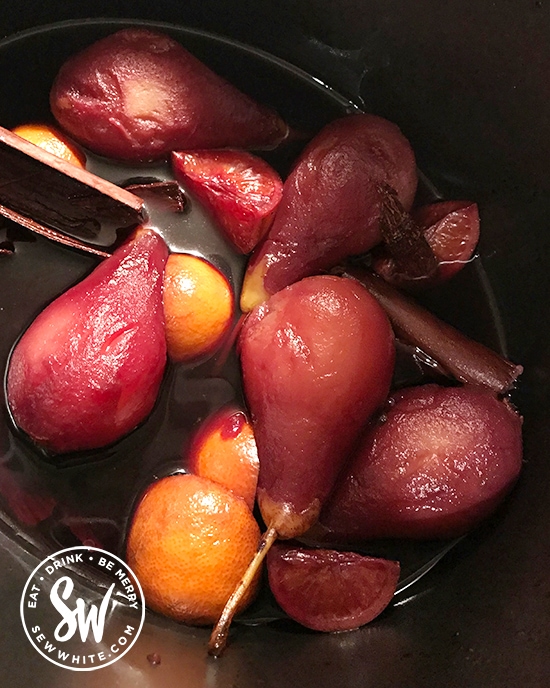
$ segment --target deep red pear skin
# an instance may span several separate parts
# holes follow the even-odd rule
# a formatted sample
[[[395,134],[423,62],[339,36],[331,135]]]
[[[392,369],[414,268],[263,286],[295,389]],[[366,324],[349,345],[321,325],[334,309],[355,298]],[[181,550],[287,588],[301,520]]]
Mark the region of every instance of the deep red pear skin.
[[[168,253],[165,242],[153,231],[143,231],[106,259],[85,279],[64,293],[42,311],[19,340],[10,359],[7,381],[7,400],[16,424],[38,444],[54,454],[99,448],[118,440],[144,420],[153,408],[162,378],[166,359],[166,348],[162,299],[163,272]]]
[[[417,186],[417,174],[414,154],[409,143],[396,125],[382,118],[368,114],[355,114],[330,122],[305,148],[284,184],[282,197],[266,239],[252,255],[245,278],[241,308],[246,311],[286,286],[304,277],[324,271],[349,256],[366,252],[381,241],[380,222],[383,205],[383,188],[393,189],[406,211],[412,206]]]
[[[58,123],[79,142],[94,152],[116,159],[131,161],[145,161],[159,159],[177,149],[226,147],[251,148],[274,147],[287,135],[287,127],[278,115],[268,107],[258,103],[216,74],[169,36],[143,28],[128,28],[101,39],[72,57],[61,68],[50,91],[50,107]]]
[[[272,547],[267,556],[267,567],[269,584],[275,598],[284,611],[293,619],[302,625],[313,630],[327,632],[337,632],[353,630],[373,620],[389,605],[394,596],[400,575],[400,566],[398,562],[374,557],[363,556],[353,552],[346,552],[324,549],[309,549],[292,544],[278,542]]]
[[[325,541],[358,541],[374,538],[407,538],[430,539],[457,537],[464,534],[493,512],[515,483],[521,470],[522,456],[521,418],[511,406],[488,392],[474,387],[440,387],[436,385],[424,385],[392,394],[382,422],[376,422],[366,434],[354,458],[341,476],[318,521],[326,533]]]
[[[225,236],[240,253],[247,254],[253,250],[269,229],[275,211],[281,199],[283,183],[278,173],[264,160],[246,151],[228,150],[195,150],[172,152],[172,165],[176,178],[186,186],[203,204],[211,212]]]
[[[258,501],[266,525],[275,527],[281,538],[295,537],[306,530],[316,520],[322,504],[329,492],[363,425],[386,398],[392,377],[395,354],[393,333],[384,312],[368,292],[351,280],[333,276],[314,276],[291,285],[251,312],[245,322],[238,341],[245,397],[251,414],[260,462]]]

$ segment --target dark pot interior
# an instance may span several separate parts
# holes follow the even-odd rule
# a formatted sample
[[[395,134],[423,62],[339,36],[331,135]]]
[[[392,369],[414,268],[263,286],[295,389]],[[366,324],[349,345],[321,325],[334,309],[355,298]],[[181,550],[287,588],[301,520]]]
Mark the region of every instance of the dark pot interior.
[[[397,122],[414,146],[421,169],[445,197],[476,199],[482,216],[481,266],[433,305],[469,334],[499,349],[526,368],[514,398],[524,417],[525,469],[517,489],[495,518],[457,545],[432,571],[399,597],[396,605],[370,626],[350,634],[320,635],[299,630],[293,625],[240,626],[228,654],[218,661],[206,659],[206,631],[183,629],[151,615],[134,649],[121,661],[97,672],[75,674],[49,664],[33,650],[22,631],[18,601],[27,575],[37,562],[35,544],[6,527],[0,531],[1,621],[3,644],[0,671],[3,686],[63,686],[104,684],[110,686],[331,686],[545,686],[550,667],[547,657],[550,579],[544,566],[550,555],[546,534],[549,511],[546,451],[549,441],[547,413],[550,360],[548,340],[550,245],[545,223],[549,205],[550,126],[547,118],[550,53],[545,41],[550,27],[550,11],[544,2],[487,4],[456,2],[314,2],[161,2],[118,2],[116,11],[106,3],[30,3],[0,10],[0,31],[4,35],[53,21],[89,17],[125,17],[167,22],[209,31],[247,43],[286,60],[325,82],[354,103]],[[343,104],[315,90],[302,102],[299,88],[291,99],[284,87],[279,92],[285,108],[295,108],[311,127],[331,117]],[[242,77],[238,61],[227,64],[213,53],[210,58],[235,81]],[[20,74],[27,87],[41,88],[40,71]],[[150,652],[162,655],[161,666],[154,667],[145,659]],[[2,350],[9,350],[13,334],[4,329]],[[10,119],[10,101],[1,106],[2,118]],[[4,76],[10,92],[17,87],[12,74]],[[2,309],[10,302],[6,293],[0,302]],[[74,265],[71,282],[82,268]]]

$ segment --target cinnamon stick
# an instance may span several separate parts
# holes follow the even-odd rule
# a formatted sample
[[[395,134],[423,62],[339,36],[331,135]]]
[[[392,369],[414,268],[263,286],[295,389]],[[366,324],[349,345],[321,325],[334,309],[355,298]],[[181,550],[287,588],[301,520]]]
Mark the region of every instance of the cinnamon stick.
[[[516,380],[523,370],[522,366],[514,364],[491,349],[471,339],[450,325],[442,321],[427,310],[383,280],[366,269],[358,268],[346,268],[338,273],[359,281],[374,296],[386,312],[398,337],[416,346],[435,360],[450,374],[460,382],[481,385],[489,388],[498,394],[504,394],[511,390]]]
[[[119,242],[144,220],[143,199],[48,152],[5,129],[0,126],[0,214],[32,230],[72,246],[76,245],[104,256],[105,250]]]

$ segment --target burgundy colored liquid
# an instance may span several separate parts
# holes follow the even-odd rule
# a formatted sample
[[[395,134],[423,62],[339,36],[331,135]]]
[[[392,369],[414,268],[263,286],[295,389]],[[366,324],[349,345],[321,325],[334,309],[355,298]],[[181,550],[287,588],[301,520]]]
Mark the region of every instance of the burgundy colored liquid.
[[[115,445],[93,453],[48,459],[15,431],[5,407],[0,432],[0,515],[14,534],[23,534],[28,544],[44,554],[84,541],[122,554],[126,527],[136,498],[154,478],[185,467],[185,451],[191,432],[208,416],[228,401],[242,402],[238,364],[233,351],[221,367],[216,356],[195,366],[169,365],[156,407],[150,417],[136,430]],[[275,107],[297,129],[308,132],[318,131],[324,123],[353,109],[352,105],[303,73],[255,51],[197,32],[173,29],[173,35],[210,66],[244,90]],[[15,229],[14,254],[0,254],[0,362],[5,369],[13,344],[45,305],[92,270],[99,259]],[[0,69],[6,76],[5,91],[17,95],[0,101],[0,124],[9,128],[27,121],[49,121],[47,97],[52,80],[65,58],[88,43],[121,27],[120,23],[96,21],[85,25],[65,26],[30,34],[0,46]],[[151,211],[150,224],[158,229],[172,250],[196,253],[211,261],[231,280],[237,301],[245,260],[234,253],[200,205],[187,195],[188,204],[182,214]],[[492,309],[479,265],[471,264],[452,286],[443,288],[429,303],[448,320],[489,345],[498,346],[498,317]],[[404,583],[421,575],[447,548],[446,544],[396,543],[369,546],[365,551],[401,560]],[[170,179],[168,165],[136,166],[116,165],[90,155],[87,169],[121,185],[140,178]],[[397,373],[400,384],[420,381],[431,371],[405,351]],[[284,176],[304,142],[264,155]],[[421,191],[427,200],[434,194],[427,184]],[[468,303],[479,304],[474,320]],[[256,617],[271,619],[269,611]],[[24,74],[25,89],[18,88]]]

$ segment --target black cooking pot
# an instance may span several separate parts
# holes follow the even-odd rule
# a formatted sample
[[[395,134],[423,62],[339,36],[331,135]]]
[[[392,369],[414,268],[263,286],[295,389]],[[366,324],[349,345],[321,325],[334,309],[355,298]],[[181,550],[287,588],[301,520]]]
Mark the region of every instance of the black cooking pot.
[[[357,105],[397,122],[414,146],[421,170],[445,197],[477,200],[482,217],[481,264],[474,287],[465,283],[462,297],[437,304],[466,332],[503,352],[526,369],[513,399],[524,416],[525,468],[518,486],[497,517],[459,543],[429,573],[397,598],[397,603],[373,624],[353,633],[320,636],[287,624],[242,626],[228,653],[220,661],[206,658],[207,631],[180,628],[151,614],[139,639],[126,657],[109,667],[90,673],[75,673],[46,662],[29,644],[21,625],[18,602],[28,573],[40,560],[40,551],[13,526],[0,529],[0,684],[7,686],[163,686],[215,687],[300,686],[407,686],[547,686],[550,671],[549,638],[550,550],[547,534],[550,517],[550,483],[548,405],[549,401],[550,237],[546,226],[550,212],[550,55],[550,8],[545,1],[524,3],[431,2],[295,0],[291,2],[222,0],[134,2],[115,3],[94,2],[5,3],[0,16],[0,32],[5,35],[47,23],[79,18],[120,17],[167,22],[212,32],[260,48],[303,69]],[[336,112],[343,101],[330,94],[321,96],[309,82],[310,95],[295,108],[315,108],[317,100]],[[39,82],[39,73],[17,74],[21,90]],[[271,79],[280,75],[281,66],[269,67]],[[205,37],[194,33],[198,48]]]

